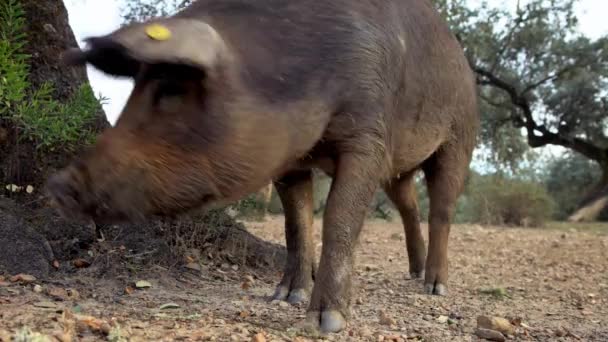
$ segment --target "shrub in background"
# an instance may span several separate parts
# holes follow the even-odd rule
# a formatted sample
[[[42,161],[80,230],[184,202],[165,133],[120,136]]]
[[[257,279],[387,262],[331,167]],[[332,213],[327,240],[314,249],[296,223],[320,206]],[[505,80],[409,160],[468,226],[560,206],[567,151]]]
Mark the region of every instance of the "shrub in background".
[[[497,175],[475,176],[471,181],[465,195],[462,200],[462,216],[466,221],[484,224],[497,225],[526,226],[541,226],[552,217],[554,205],[553,201],[546,189],[541,183],[528,180],[508,178]]]

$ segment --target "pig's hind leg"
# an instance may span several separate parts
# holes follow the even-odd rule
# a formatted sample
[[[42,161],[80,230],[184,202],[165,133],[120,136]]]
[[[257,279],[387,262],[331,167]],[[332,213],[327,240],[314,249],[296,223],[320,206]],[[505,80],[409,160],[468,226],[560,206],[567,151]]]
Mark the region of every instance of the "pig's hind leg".
[[[412,279],[424,278],[426,251],[425,244],[420,226],[419,213],[414,178],[415,172],[410,172],[406,174],[402,174],[399,178],[394,179],[384,187],[386,193],[400,213],[406,237],[406,242],[409,264],[409,271]]]
[[[285,218],[285,230],[287,250],[288,254],[282,279],[276,289],[273,299],[278,300],[285,300],[293,304],[306,301],[309,297],[312,288],[315,269],[315,257],[313,239],[313,183],[311,171],[296,171],[286,175],[274,183],[283,206]]]
[[[427,183],[430,202],[429,221],[429,244],[425,275],[425,293],[435,295],[447,295],[448,265],[448,238],[457,200],[463,190],[471,156],[471,144],[453,142],[442,147],[422,165]]]

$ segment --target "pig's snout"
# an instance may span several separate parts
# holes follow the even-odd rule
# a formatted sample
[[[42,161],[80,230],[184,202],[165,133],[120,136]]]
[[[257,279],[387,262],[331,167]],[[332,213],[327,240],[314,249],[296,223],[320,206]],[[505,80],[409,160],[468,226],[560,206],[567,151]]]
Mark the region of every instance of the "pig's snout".
[[[83,199],[84,185],[68,170],[64,170],[50,177],[46,185],[46,189],[53,205],[57,207],[63,216],[69,216],[74,215],[81,210],[83,203]]]

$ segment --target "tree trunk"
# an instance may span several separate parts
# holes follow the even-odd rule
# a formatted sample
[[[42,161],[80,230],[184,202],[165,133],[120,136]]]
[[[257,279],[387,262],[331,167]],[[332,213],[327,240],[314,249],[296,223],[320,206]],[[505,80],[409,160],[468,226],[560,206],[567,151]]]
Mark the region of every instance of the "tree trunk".
[[[67,11],[62,0],[21,0],[20,3],[25,12],[26,22],[26,37],[27,43],[23,52],[31,56],[29,62],[30,67],[28,79],[31,85],[30,90],[39,89],[46,81],[53,85],[54,91],[51,97],[60,102],[65,103],[77,89],[88,82],[85,67],[67,67],[62,65],[59,57],[65,49],[78,46],[69,24]],[[5,194],[18,200],[23,199],[31,200],[31,196],[17,195],[5,190],[5,185],[14,184],[20,186],[33,185],[36,189],[43,184],[48,174],[58,168],[63,166],[77,151],[57,150],[43,153],[36,149],[34,142],[22,139],[20,130],[9,120],[0,118],[0,183]],[[109,125],[100,106],[97,118],[90,128],[97,132]]]
[[[568,219],[571,222],[583,222],[596,221],[608,207],[608,163],[602,163],[602,178],[598,183],[581,202],[578,208]]]

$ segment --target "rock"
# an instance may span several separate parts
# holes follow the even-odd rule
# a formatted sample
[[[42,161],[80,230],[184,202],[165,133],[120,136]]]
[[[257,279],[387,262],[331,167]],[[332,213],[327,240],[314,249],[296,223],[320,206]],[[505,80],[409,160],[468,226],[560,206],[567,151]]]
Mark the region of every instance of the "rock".
[[[479,328],[497,331],[505,335],[513,335],[515,331],[513,325],[506,319],[499,317],[477,316],[477,327]]]
[[[396,323],[397,322],[384,311],[382,309],[379,314],[379,323],[383,325],[395,325]]]
[[[497,331],[492,330],[488,329],[478,328],[475,331],[475,335],[483,339],[485,339],[491,341],[502,342],[506,341],[506,340],[505,336],[501,333]]]

